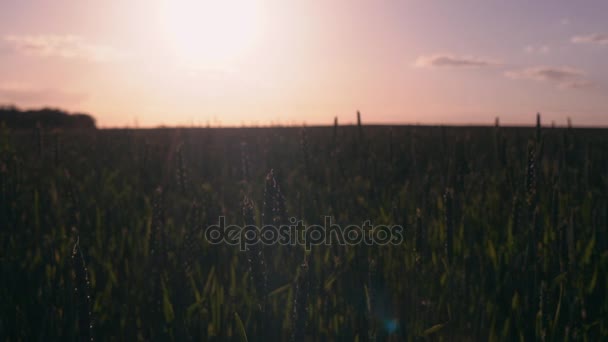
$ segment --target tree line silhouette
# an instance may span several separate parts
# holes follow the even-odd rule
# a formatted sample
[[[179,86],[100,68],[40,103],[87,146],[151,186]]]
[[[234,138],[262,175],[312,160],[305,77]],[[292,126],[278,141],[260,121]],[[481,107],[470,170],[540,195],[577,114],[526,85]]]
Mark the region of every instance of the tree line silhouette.
[[[24,129],[36,127],[53,128],[86,129],[96,129],[95,119],[88,114],[78,113],[71,114],[63,110],[52,108],[45,108],[33,110],[22,110],[14,106],[0,106],[0,124],[3,123],[9,128]]]

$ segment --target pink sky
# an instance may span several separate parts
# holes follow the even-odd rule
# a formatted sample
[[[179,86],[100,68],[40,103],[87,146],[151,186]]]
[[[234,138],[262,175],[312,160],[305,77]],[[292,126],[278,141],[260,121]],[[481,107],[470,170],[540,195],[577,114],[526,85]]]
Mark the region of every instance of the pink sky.
[[[331,124],[336,115],[341,123],[354,122],[356,110],[361,110],[365,123],[492,123],[497,115],[504,124],[533,123],[536,111],[542,112],[544,121],[565,124],[567,116],[580,125],[608,125],[608,99],[605,94],[608,81],[608,28],[603,14],[608,13],[608,3],[601,1],[460,1],[327,1],[229,0],[221,2],[197,0],[68,1],[4,0],[0,6],[0,104],[13,104],[23,107],[53,106],[93,114],[101,127],[176,125],[202,125]]]

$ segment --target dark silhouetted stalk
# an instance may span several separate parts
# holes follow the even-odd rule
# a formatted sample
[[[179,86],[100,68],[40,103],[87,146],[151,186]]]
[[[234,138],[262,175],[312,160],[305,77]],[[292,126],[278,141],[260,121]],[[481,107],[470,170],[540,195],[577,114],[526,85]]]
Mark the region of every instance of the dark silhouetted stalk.
[[[54,163],[56,167],[59,164],[61,152],[60,138],[59,134],[56,134],[54,137],[54,147],[53,151],[54,157]]]
[[[199,234],[202,230],[202,213],[201,206],[194,200],[191,205],[186,228],[185,226],[184,246],[183,250],[184,256],[184,271],[187,277],[191,277],[193,270],[193,263],[198,252],[198,248],[197,242]]]
[[[249,155],[246,142],[241,142],[241,164],[242,176],[242,180],[246,182],[249,182],[250,178],[250,170],[249,159]]]
[[[308,313],[308,294],[310,290],[310,278],[309,274],[310,268],[307,256],[305,253],[303,262],[299,267],[297,274],[297,277],[294,283],[294,300],[292,316],[292,320],[293,328],[291,337],[291,341],[305,341]]]
[[[393,128],[391,127],[389,127],[388,136],[388,141],[389,159],[390,165],[392,165],[394,152],[393,130]]]
[[[74,284],[74,289],[77,307],[76,312],[78,316],[78,340],[83,341],[94,341],[94,336],[93,332],[94,326],[93,318],[91,310],[92,310],[90,289],[90,285],[86,263],[79,243],[80,241],[78,236],[72,251],[72,264]]]
[[[541,140],[541,117],[540,113],[537,113],[536,120],[536,143],[539,144],[540,144]]]
[[[249,268],[250,280],[254,287],[257,298],[257,307],[259,311],[259,315],[256,316],[255,323],[255,333],[261,341],[266,333],[264,325],[265,325],[266,300],[268,291],[267,290],[267,266],[264,255],[262,245],[258,243],[248,246],[247,255]],[[249,198],[245,197],[242,204],[242,215],[244,226],[256,226],[255,220],[253,203]]]
[[[454,186],[454,190],[458,193],[463,193],[465,188],[465,177],[469,170],[469,169],[465,153],[465,145],[464,141],[460,140],[456,143],[455,152],[455,161],[456,165]]]
[[[421,210],[418,207],[416,210],[416,225],[415,236],[416,242],[415,247],[417,252],[420,257],[426,256],[427,247],[426,246],[427,237],[426,236],[426,231],[423,226]]]
[[[361,115],[359,111],[357,111],[357,124],[359,137],[359,141],[362,142],[363,134],[362,124],[361,119]]]
[[[177,148],[176,155],[176,160],[177,164],[176,173],[177,182],[180,192],[184,197],[187,193],[188,186],[187,181],[187,175],[184,158],[183,153],[183,145],[181,145]]]
[[[287,224],[287,214],[285,204],[285,199],[281,191],[280,186],[275,175],[275,171],[271,169],[267,175],[265,180],[264,197],[264,204],[262,221],[264,225],[273,224],[278,227],[282,224]]]
[[[312,180],[312,172],[310,162],[309,146],[307,130],[303,127],[300,132],[300,145],[302,156],[302,160],[304,165],[305,173],[306,177],[310,180]]]
[[[550,222],[552,231],[556,237],[552,243],[552,247],[551,256],[553,261],[551,267],[555,269],[559,269],[560,245],[560,236],[559,213],[559,207],[560,195],[559,190],[556,185],[553,190],[551,204],[551,213]]]
[[[572,210],[567,228],[568,263],[569,271],[573,271],[575,264],[576,242],[575,230],[576,218],[576,210]]]
[[[447,190],[444,195],[445,215],[446,242],[445,244],[447,259],[450,264],[453,258],[453,245],[454,223],[453,200],[453,195],[451,191]]]
[[[36,134],[37,150],[38,156],[41,157],[43,153],[44,149],[44,142],[42,125],[38,122],[36,126],[35,133]]]
[[[536,147],[534,142],[530,141],[528,144],[527,167],[526,172],[526,190],[527,200],[531,213],[536,204],[537,185],[536,180]]]
[[[152,214],[150,245],[150,257],[148,265],[150,276],[150,292],[148,296],[148,304],[150,308],[150,312],[155,321],[151,326],[150,334],[154,335],[164,330],[156,324],[164,324],[165,322],[163,311],[163,295],[162,282],[163,272],[166,268],[166,256],[167,258],[165,231],[165,211],[163,203],[163,191],[160,186],[154,191],[152,202],[153,203]]]
[[[332,139],[334,147],[334,148],[336,147],[338,139],[338,126],[339,128],[338,121],[338,117],[336,117],[334,118],[333,135]]]

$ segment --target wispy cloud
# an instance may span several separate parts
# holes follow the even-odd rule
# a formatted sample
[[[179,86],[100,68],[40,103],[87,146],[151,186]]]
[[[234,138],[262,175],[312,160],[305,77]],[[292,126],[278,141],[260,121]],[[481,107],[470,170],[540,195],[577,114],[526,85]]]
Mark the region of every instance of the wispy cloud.
[[[418,57],[414,64],[414,66],[421,68],[425,67],[430,68],[441,67],[464,68],[475,68],[490,67],[499,65],[502,63],[491,59],[481,58],[470,56],[457,56],[449,54],[436,54],[434,55]]]
[[[608,34],[604,33],[591,33],[593,34],[575,36],[571,38],[571,42],[573,43],[584,44],[589,44],[608,45]]]
[[[46,57],[52,57],[70,59],[80,59],[95,62],[104,62],[113,61],[124,58],[128,55],[107,45],[94,44],[86,41],[83,37],[74,35],[5,35],[3,38],[4,43],[10,50],[27,56]]]
[[[523,69],[515,70],[505,72],[505,76],[512,79],[516,79],[529,80],[552,83],[563,89],[568,88],[572,89],[587,88],[593,87],[594,85],[591,81],[587,79],[586,75],[582,70],[570,67],[537,66]]]
[[[551,48],[547,45],[527,45],[524,49],[525,52],[531,54],[548,54],[551,50]]]
[[[7,104],[12,104],[32,106],[47,105],[71,105],[78,104],[86,100],[87,95],[83,93],[73,92],[60,89],[56,89],[36,87],[26,83],[17,83],[5,82],[0,84],[0,103]]]

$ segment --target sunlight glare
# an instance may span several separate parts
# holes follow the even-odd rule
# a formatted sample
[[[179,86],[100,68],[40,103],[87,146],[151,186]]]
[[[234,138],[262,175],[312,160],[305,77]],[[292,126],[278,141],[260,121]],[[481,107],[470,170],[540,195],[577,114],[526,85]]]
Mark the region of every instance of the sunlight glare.
[[[255,0],[223,0],[219,1],[207,0],[162,0],[159,10],[160,21],[163,34],[176,59],[182,64],[202,69],[227,68],[253,46],[260,33],[260,9]]]

